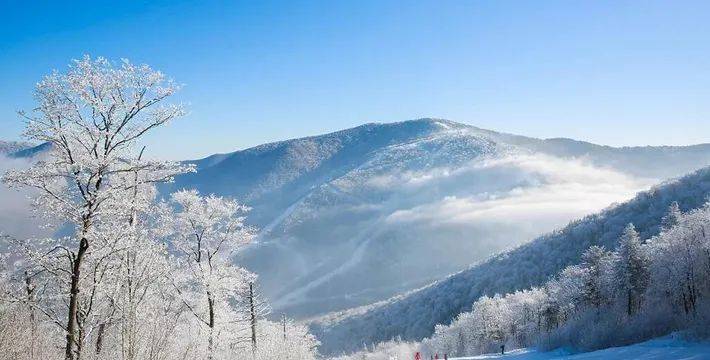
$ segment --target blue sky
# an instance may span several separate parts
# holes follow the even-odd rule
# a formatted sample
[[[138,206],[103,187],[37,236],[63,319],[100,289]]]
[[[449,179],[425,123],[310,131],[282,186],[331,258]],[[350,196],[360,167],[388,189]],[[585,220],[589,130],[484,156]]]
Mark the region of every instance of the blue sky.
[[[389,122],[422,117],[440,117],[501,131],[539,137],[568,137],[610,145],[679,144],[710,142],[710,1],[289,1],[134,1],[50,2],[0,1],[0,139],[17,139],[23,126],[14,111],[32,108],[32,85],[53,69],[63,70],[71,59],[87,54],[147,63],[186,85],[177,99],[189,103],[190,114],[147,139],[152,153],[165,158],[195,158],[218,152],[226,152],[266,142],[328,132],[369,122]]]

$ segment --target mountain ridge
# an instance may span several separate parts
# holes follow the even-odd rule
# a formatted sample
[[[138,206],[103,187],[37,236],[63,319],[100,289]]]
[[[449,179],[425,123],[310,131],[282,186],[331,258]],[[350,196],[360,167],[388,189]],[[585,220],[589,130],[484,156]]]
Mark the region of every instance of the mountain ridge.
[[[623,146],[602,145],[587,141],[564,137],[554,137],[541,139],[527,136],[485,129],[477,126],[440,118],[420,118],[410,120],[391,122],[370,122],[351,128],[298,138],[294,138],[267,143],[229,152],[215,154],[202,158],[187,161],[193,163],[205,162],[219,157],[219,161],[211,161],[211,165],[215,165],[226,158],[240,153],[255,152],[269,149],[281,145],[285,145],[297,141],[304,141],[350,133],[362,129],[372,129],[380,127],[397,127],[418,124],[425,124],[434,129],[433,125],[440,124],[451,126],[457,129],[466,129],[474,132],[478,135],[487,137],[492,140],[511,143],[525,147],[531,147],[536,150],[541,150],[556,156],[580,156],[590,149],[596,149],[616,152],[654,150],[693,151],[710,151],[710,143],[704,143],[685,145],[657,145]],[[554,147],[560,143],[570,143],[585,148],[575,151],[561,152]]]

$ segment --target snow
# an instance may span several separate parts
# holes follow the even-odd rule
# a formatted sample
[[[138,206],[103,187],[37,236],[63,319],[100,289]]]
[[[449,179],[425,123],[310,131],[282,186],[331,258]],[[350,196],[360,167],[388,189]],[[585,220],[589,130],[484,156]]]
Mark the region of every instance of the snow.
[[[449,360],[467,360],[490,359],[519,360],[553,360],[557,359],[572,360],[615,360],[620,359],[659,360],[691,360],[710,359],[710,342],[687,342],[670,336],[665,337],[623,347],[616,347],[590,352],[573,354],[567,351],[559,350],[548,352],[541,352],[531,349],[521,349],[510,351],[504,355],[496,354],[487,354],[471,357],[465,357],[449,358]]]
[[[263,228],[259,234],[259,240],[270,234],[275,228],[283,223],[285,219],[287,219],[304,201],[307,198],[304,196],[299,199],[288,207],[286,210],[265,226]]]
[[[370,224],[357,235],[357,236],[350,241],[358,244],[348,260],[335,269],[299,288],[294,291],[283,296],[273,302],[274,309],[295,302],[302,298],[311,290],[329,281],[335,277],[353,268],[365,258],[367,248],[374,238],[373,234],[380,223],[375,222]]]
[[[441,121],[437,121],[434,123],[445,129],[451,129],[451,126]]]

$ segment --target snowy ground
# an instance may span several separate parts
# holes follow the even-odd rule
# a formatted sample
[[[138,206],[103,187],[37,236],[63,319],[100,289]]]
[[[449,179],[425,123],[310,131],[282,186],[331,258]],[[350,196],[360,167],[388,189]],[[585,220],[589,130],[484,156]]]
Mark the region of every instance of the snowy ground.
[[[471,357],[449,358],[449,360],[467,360],[490,359],[517,360],[554,360],[558,359],[581,360],[613,360],[630,359],[653,360],[691,360],[710,359],[710,342],[698,343],[689,343],[669,337],[665,337],[624,347],[610,348],[587,353],[571,354],[563,351],[541,352],[524,349],[511,351],[505,355],[495,354],[488,354]]]

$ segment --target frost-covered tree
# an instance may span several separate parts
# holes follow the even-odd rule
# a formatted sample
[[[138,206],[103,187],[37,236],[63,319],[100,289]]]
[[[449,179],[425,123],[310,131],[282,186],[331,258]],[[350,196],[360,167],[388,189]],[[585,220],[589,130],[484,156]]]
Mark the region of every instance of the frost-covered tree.
[[[615,252],[609,252],[598,246],[591,246],[583,253],[580,264],[566,267],[542,287],[516,291],[503,296],[481,297],[473,305],[471,311],[459,314],[451,324],[436,326],[433,335],[418,344],[407,343],[395,340],[373,346],[366,352],[357,353],[344,359],[386,359],[398,349],[405,348],[407,357],[418,351],[426,358],[435,354],[466,356],[498,350],[501,343],[505,343],[506,348],[537,346],[542,349],[561,347],[589,350],[641,341],[680,330],[690,331],[696,336],[709,336],[707,325],[710,318],[710,217],[710,202],[702,207],[684,214],[676,211],[674,205],[670,207],[674,220],[658,234],[642,243],[632,224],[626,226]]]
[[[48,143],[50,149],[28,169],[8,172],[2,179],[10,186],[33,188],[35,208],[48,225],[55,225],[61,237],[0,242],[0,290],[0,360],[75,359],[161,360],[195,358],[244,359],[315,359],[317,342],[304,326],[290,322],[274,323],[263,318],[268,304],[258,296],[253,285],[256,276],[233,264],[233,255],[251,240],[253,232],[244,222],[248,208],[233,200],[212,196],[202,197],[195,191],[179,191],[164,202],[157,202],[156,183],[170,181],[174,175],[194,169],[178,163],[148,160],[139,145],[141,137],[183,113],[182,107],[163,103],[179,88],[158,71],[124,61],[116,65],[104,59],[84,58],[75,62],[66,73],[53,73],[38,84],[35,95],[39,106],[31,114],[21,113],[27,120],[26,136],[31,140]]]
[[[259,338],[257,329],[259,324],[258,323],[264,320],[266,316],[270,313],[270,308],[267,302],[262,295],[257,285],[254,281],[250,281],[248,287],[239,304],[239,311],[247,316],[245,319],[249,326],[249,338],[252,347],[252,351],[256,352],[258,347],[258,342]],[[284,328],[286,319],[284,315]]]
[[[612,254],[599,246],[593,246],[583,253],[581,265],[585,272],[583,295],[584,300],[587,305],[597,309],[606,304],[609,300],[609,285],[612,281],[609,276],[613,258]]]
[[[267,321],[260,321],[257,330],[257,336],[259,339],[259,346],[254,350],[253,354],[245,355],[236,358],[247,360],[316,360],[318,342],[313,335],[309,334],[306,326],[287,320],[283,323]]]
[[[136,186],[170,180],[173,175],[188,170],[176,163],[141,159],[136,143],[142,136],[184,113],[180,105],[165,105],[164,101],[179,88],[161,73],[145,65],[135,65],[125,60],[116,65],[102,58],[92,59],[88,56],[74,62],[66,73],[53,73],[38,83],[35,92],[37,107],[32,113],[20,113],[28,120],[24,134],[27,140],[50,143],[51,149],[44,159],[35,163],[28,169],[6,173],[3,180],[10,186],[36,188],[34,204],[43,214],[73,226],[73,234],[64,238],[47,240],[41,246],[53,258],[41,260],[47,275],[55,277],[54,290],[65,297],[66,309],[53,309],[57,317],[64,317],[62,328],[66,332],[65,359],[79,358],[84,348],[84,337],[95,330],[90,325],[103,304],[94,303],[108,269],[107,260],[122,250],[121,238],[115,235],[121,218],[125,219],[130,216],[132,201],[131,193]],[[131,174],[140,173],[139,181],[132,181]]]
[[[652,294],[659,298],[664,298],[666,302],[674,308],[681,308],[684,314],[697,314],[698,303],[703,294],[710,295],[710,203],[703,208],[680,216],[675,226],[664,231],[661,235],[649,240],[649,254],[651,254]]]
[[[315,359],[317,342],[304,326],[287,321],[281,324],[264,319],[268,306],[253,286],[256,276],[233,264],[233,255],[251,240],[253,230],[244,224],[247,207],[231,199],[200,195],[195,191],[180,191],[170,196],[169,201],[157,202],[156,183],[170,181],[176,174],[194,170],[190,165],[147,159],[138,143],[141,137],[183,113],[179,105],[165,105],[165,100],[179,88],[162,74],[144,65],[136,66],[125,60],[116,65],[104,59],[85,58],[74,62],[66,73],[55,72],[38,84],[35,94],[39,106],[31,114],[21,113],[27,121],[26,138],[49,144],[48,151],[28,169],[8,172],[2,179],[10,186],[33,188],[34,204],[43,225],[54,225],[60,237],[19,240],[0,239],[0,335],[0,360],[90,359],[161,360],[194,358],[235,359]]]
[[[236,201],[211,195],[202,198],[196,190],[184,190],[172,194],[169,204],[165,204],[163,219],[172,250],[175,254],[176,271],[173,275],[175,288],[179,294],[184,304],[204,331],[201,335],[206,339],[206,350],[207,358],[214,358],[216,353],[228,350],[240,341],[239,333],[244,327],[244,314],[237,311],[235,305],[245,293],[249,283],[254,280],[254,275],[233,264],[232,257],[252,240],[253,230],[244,224],[245,213],[250,209]]]
[[[35,359],[48,354],[47,350],[49,344],[44,343],[39,335],[41,324],[34,309],[35,297],[37,289],[33,281],[34,273],[26,265],[13,260],[13,239],[0,235],[0,247],[10,250],[4,254],[0,254],[0,359],[19,359],[24,358]]]
[[[584,289],[586,284],[585,280],[588,276],[588,271],[584,268],[578,265],[574,265],[566,268],[555,278],[551,280],[546,284],[545,289],[548,295],[547,316],[548,328],[552,328],[552,324],[556,329],[562,323],[566,321],[578,310],[584,299]]]
[[[673,201],[669,207],[666,213],[663,217],[661,221],[661,227],[663,230],[667,230],[677,225],[679,222],[682,215],[677,201]]]
[[[639,235],[633,224],[628,224],[623,233],[619,241],[619,245],[616,252],[617,256],[615,267],[615,276],[617,281],[619,296],[626,309],[627,315],[630,316],[634,314],[641,305],[643,295],[648,284],[649,276],[649,261],[646,253],[642,247]]]
[[[372,349],[351,354],[332,358],[332,360],[409,360],[414,359],[414,354],[423,352],[420,344],[412,342],[405,342],[400,339],[396,339],[378,344],[372,347]],[[421,357],[421,359],[429,359],[426,357]]]
[[[677,208],[671,205],[669,213],[675,218],[662,232],[642,243],[632,224],[626,226],[615,252],[609,252],[598,246],[592,246],[583,253],[580,264],[567,267],[542,287],[519,291],[502,296],[482,297],[473,305],[471,312],[461,313],[450,325],[437,325],[433,336],[422,341],[417,349],[426,354],[445,353],[460,355],[471,355],[485,351],[495,350],[502,340],[508,347],[535,346],[547,349],[563,346],[584,350],[626,344],[630,341],[640,341],[679,330],[691,330],[696,334],[708,337],[707,322],[710,316],[710,257],[710,203],[686,214],[676,212]],[[456,340],[462,335],[466,346],[459,347]]]
[[[148,358],[150,354],[161,353],[161,348],[155,346],[164,346],[171,331],[159,330],[161,325],[169,329],[174,328],[179,320],[182,312],[181,305],[174,295],[169,279],[171,267],[167,253],[167,247],[161,242],[160,221],[157,207],[153,201],[155,192],[151,186],[135,187],[133,195],[135,205],[125,227],[127,233],[124,239],[124,250],[113,261],[115,270],[111,282],[115,284],[114,291],[108,294],[114,318],[111,322],[100,324],[99,334],[107,333],[109,326],[114,327],[113,335],[120,340],[114,345],[117,349],[106,349],[120,353],[122,359],[130,360]],[[104,340],[98,335],[95,342],[96,355],[108,356],[102,351]]]

